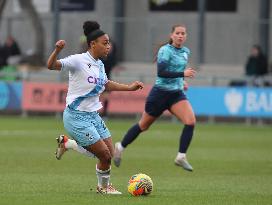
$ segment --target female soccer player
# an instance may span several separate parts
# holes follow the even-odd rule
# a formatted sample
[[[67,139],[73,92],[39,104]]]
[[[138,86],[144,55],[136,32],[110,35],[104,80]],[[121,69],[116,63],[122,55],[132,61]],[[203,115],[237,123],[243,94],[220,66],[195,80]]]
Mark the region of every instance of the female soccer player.
[[[97,112],[102,106],[99,100],[99,95],[105,89],[109,91],[134,91],[143,88],[143,83],[136,81],[129,85],[121,84],[108,80],[105,71],[104,66],[100,59],[107,56],[110,48],[109,40],[109,36],[102,31],[99,24],[93,21],[86,21],[83,26],[84,33],[87,37],[88,51],[85,53],[73,55],[63,59],[57,60],[57,56],[66,44],[64,40],[57,41],[55,49],[50,56],[47,63],[48,69],[55,70],[65,70],[69,71],[69,83],[66,101],[66,107],[63,114],[63,118],[64,126],[68,133],[74,140],[69,139],[63,135],[58,138],[58,147],[56,156],[59,160],[67,149],[73,149],[88,156],[92,156],[92,152],[98,159],[96,166],[96,172],[98,180],[97,192],[104,194],[122,194],[118,191],[110,184],[111,159],[113,155],[114,149],[110,132]]]
[[[184,77],[194,77],[195,73],[193,68],[186,68],[188,61],[188,57],[190,54],[190,50],[186,47],[183,46],[187,36],[186,27],[182,25],[177,25],[172,28],[169,42],[160,48],[157,55],[157,78],[155,84],[151,90],[145,104],[145,109],[139,122],[132,126],[125,135],[121,142],[116,142],[115,147],[114,164],[119,168],[121,161],[121,155],[125,148],[135,140],[141,132],[146,131],[159,116],[166,110],[168,110],[181,121],[184,125],[183,131],[182,131],[179,144],[179,151],[175,160],[175,164],[182,167],[188,171],[193,171],[192,167],[188,162],[186,158],[186,152],[190,144],[193,134],[194,128],[196,121],[193,110],[183,91],[187,85],[185,84]]]

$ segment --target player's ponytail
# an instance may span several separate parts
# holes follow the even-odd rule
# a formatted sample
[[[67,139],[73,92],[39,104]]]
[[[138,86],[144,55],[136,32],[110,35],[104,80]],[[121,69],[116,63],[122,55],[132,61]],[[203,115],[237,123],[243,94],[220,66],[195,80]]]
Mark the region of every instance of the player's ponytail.
[[[88,21],[84,22],[83,26],[83,30],[86,37],[87,38],[87,42],[88,46],[90,46],[90,42],[97,39],[99,37],[105,34],[106,33],[101,30],[100,29],[100,25],[95,21]]]

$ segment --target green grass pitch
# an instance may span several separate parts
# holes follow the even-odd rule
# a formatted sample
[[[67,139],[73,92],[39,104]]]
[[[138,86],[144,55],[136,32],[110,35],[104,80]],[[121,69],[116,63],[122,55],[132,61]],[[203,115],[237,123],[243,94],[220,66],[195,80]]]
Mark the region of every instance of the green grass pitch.
[[[34,117],[26,118],[1,116],[0,123],[0,205],[70,205],[74,204],[81,205],[120,205],[124,204],[169,205],[232,205],[242,204],[246,205],[257,204],[263,205],[272,204],[272,126],[248,126],[241,124],[197,125],[194,138],[188,153],[188,158],[194,168],[194,172],[190,173],[174,165],[174,159],[177,153],[179,137],[182,128],[182,124],[158,121],[148,131],[144,133],[125,151],[121,167],[117,168],[112,165],[112,183],[124,194],[120,196],[108,196],[96,194],[95,190],[96,184],[95,166],[96,160],[81,155],[72,151],[67,152],[60,161],[55,159],[54,154],[56,145],[55,137],[64,132],[61,120],[47,117]],[[140,172],[145,173],[153,179],[154,189],[151,195],[147,197],[133,197],[128,194],[126,188],[129,177]],[[111,119],[106,122],[113,136],[114,142],[118,141],[132,124],[136,122],[135,120],[116,120]]]

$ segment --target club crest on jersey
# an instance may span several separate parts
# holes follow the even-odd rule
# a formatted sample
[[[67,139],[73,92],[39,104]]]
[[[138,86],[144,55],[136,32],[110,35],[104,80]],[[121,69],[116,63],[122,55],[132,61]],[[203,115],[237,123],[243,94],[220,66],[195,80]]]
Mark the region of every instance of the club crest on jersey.
[[[92,76],[89,76],[87,79],[88,82],[93,84],[104,85],[105,83],[105,79],[101,78],[96,78]]]
[[[183,57],[185,60],[188,60],[188,55],[189,54],[185,53],[184,52]]]

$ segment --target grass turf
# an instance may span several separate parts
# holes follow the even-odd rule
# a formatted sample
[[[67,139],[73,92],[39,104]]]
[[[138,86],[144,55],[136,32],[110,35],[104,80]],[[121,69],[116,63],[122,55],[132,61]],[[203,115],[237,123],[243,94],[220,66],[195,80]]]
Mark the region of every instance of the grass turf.
[[[120,196],[104,196],[95,193],[96,182],[95,167],[96,160],[82,156],[72,151],[66,152],[61,161],[55,160],[54,151],[56,146],[55,137],[64,132],[61,120],[45,117],[26,118],[1,116],[0,124],[0,205],[17,205],[42,204],[46,205],[95,204],[131,204],[146,204],[150,205],[165,204],[177,205],[184,204],[190,205],[235,204],[272,204],[272,127],[248,126],[239,124],[217,125],[197,125],[194,138],[188,153],[188,158],[194,168],[194,173],[186,172],[182,168],[174,166],[173,162],[177,152],[179,137],[182,127],[179,123],[157,122],[146,132],[141,135],[124,153],[122,164],[120,168],[112,167],[112,182],[124,194]],[[154,190],[149,197],[131,197],[126,190],[127,182],[130,176],[140,172],[145,173],[152,178],[154,185]],[[107,124],[112,133],[114,142],[120,140],[124,133],[136,121],[108,120]]]

